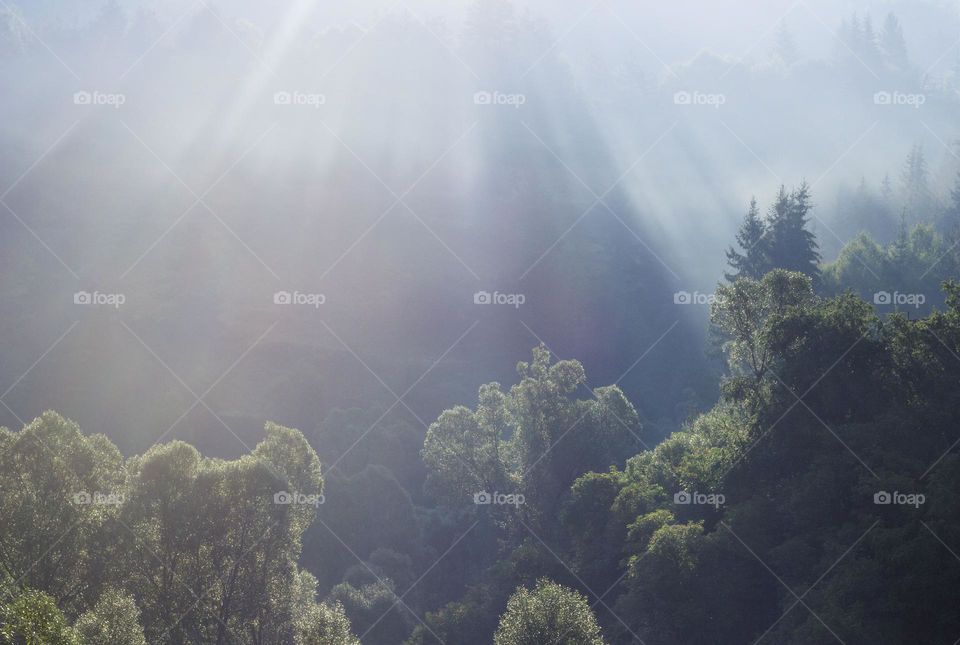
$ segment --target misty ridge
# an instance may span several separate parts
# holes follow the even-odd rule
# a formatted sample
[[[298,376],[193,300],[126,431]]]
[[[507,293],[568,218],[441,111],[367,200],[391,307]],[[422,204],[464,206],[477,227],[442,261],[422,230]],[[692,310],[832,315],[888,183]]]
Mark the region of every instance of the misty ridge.
[[[0,643],[519,644],[857,643],[954,642],[960,632],[951,601],[960,583],[956,381],[960,368],[960,13],[950,1],[748,3],[732,7],[545,4],[506,1],[377,3],[125,2],[46,2],[0,2],[0,332]]]

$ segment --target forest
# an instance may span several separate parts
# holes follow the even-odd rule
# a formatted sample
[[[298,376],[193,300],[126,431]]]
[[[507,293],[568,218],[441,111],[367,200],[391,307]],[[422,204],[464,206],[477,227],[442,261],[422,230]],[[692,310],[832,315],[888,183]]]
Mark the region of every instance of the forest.
[[[936,0],[855,3],[857,12],[818,1],[755,7],[649,7],[613,2],[581,7],[503,0],[380,3],[119,1],[0,2],[0,645],[596,645],[956,643],[960,635],[960,447],[960,6]]]

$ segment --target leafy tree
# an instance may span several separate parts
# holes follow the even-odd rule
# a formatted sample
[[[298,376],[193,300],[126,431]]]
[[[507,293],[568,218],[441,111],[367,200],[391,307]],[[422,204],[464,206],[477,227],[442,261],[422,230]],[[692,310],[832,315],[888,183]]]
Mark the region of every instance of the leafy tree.
[[[760,280],[743,278],[728,286],[720,286],[717,291],[717,298],[711,309],[711,321],[714,332],[727,354],[733,378],[728,384],[728,391],[738,390],[746,384],[754,392],[759,392],[776,360],[772,339],[778,321],[792,309],[810,305],[815,301],[810,278],[802,274],[778,269],[769,273]]]
[[[298,431],[268,423],[265,438],[252,453],[234,461],[203,459],[195,449],[180,441],[158,446],[131,461],[128,499],[120,518],[131,531],[128,535],[129,583],[142,597],[145,632],[151,643],[165,638],[182,639],[191,634],[216,642],[239,639],[242,633],[255,641],[290,641],[293,637],[292,594],[302,535],[314,517],[322,488],[319,459]]]
[[[585,598],[576,592],[545,579],[532,590],[521,587],[510,598],[494,638],[495,645],[541,645],[545,643],[555,643],[559,645],[603,645],[600,628]]]
[[[523,510],[532,519],[552,517],[559,497],[580,474],[619,463],[635,450],[640,425],[634,409],[616,385],[588,390],[593,399],[574,399],[574,392],[585,385],[586,378],[581,364],[573,359],[552,363],[549,350],[541,346],[533,350],[533,361],[517,365],[521,380],[505,394],[495,382],[482,386],[476,411],[460,406],[444,412],[428,429],[422,454],[428,469],[427,485],[447,503],[455,506],[471,503],[473,494],[481,492],[521,492],[527,500]]]
[[[350,623],[341,605],[321,603],[315,605],[309,609],[298,632],[297,639],[297,645],[360,645],[360,641],[352,634]]]
[[[140,611],[132,597],[114,589],[107,589],[92,608],[81,614],[74,626],[85,645],[146,645],[143,629],[139,622]]]
[[[379,645],[390,645],[409,634],[413,625],[404,605],[400,603],[393,580],[372,577],[370,581],[357,587],[347,581],[336,586],[331,592],[328,600],[343,607],[344,612],[364,642]]]
[[[116,447],[102,435],[84,436],[76,424],[49,410],[15,434],[0,428],[0,540],[0,566],[5,574],[27,587],[46,592],[65,608],[76,608],[97,597],[116,540],[109,526],[123,497],[123,459]]]
[[[8,602],[0,605],[0,642],[4,645],[79,645],[83,642],[71,627],[51,596],[39,590],[27,589]]]
[[[345,613],[342,605],[335,603],[320,603],[316,602],[317,590],[317,579],[307,571],[300,571],[296,577],[293,587],[293,598],[292,603],[295,609],[294,620],[296,645],[360,645],[360,641],[352,634],[350,622]]]
[[[940,283],[956,274],[959,259],[953,247],[954,242],[938,233],[929,225],[918,225],[908,231],[905,222],[898,237],[889,245],[881,245],[864,232],[841,249],[838,259],[823,266],[822,291],[828,295],[837,295],[850,289],[869,302],[890,305],[888,311],[905,310],[914,315],[924,314],[943,302],[938,293]],[[882,298],[891,297],[894,292],[923,296],[924,301],[911,304],[883,303]]]

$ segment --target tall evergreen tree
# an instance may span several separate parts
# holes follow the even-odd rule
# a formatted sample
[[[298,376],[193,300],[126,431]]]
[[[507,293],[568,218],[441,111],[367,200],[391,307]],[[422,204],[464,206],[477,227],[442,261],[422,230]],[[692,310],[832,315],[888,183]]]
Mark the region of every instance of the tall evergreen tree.
[[[867,64],[872,64],[880,60],[881,56],[881,51],[878,42],[877,35],[873,27],[873,23],[869,13],[863,20],[861,48],[863,56]]]
[[[950,193],[950,202],[944,210],[942,217],[942,228],[951,245],[957,245],[960,241],[960,172],[958,172],[955,184]]]
[[[758,279],[770,268],[767,252],[765,236],[767,231],[765,224],[761,218],[755,197],[751,199],[749,209],[736,236],[736,243],[742,251],[737,251],[732,245],[726,252],[727,261],[732,271],[725,274],[726,279],[732,282],[741,277],[746,277]]]
[[[904,71],[908,65],[908,60],[906,44],[900,23],[893,13],[889,13],[886,18],[880,36],[880,47],[886,63],[895,70]]]
[[[796,63],[800,59],[799,51],[792,33],[784,22],[781,22],[777,32],[774,48],[774,55],[778,59],[786,66],[790,66]]]
[[[767,223],[769,242],[768,254],[772,268],[779,268],[803,273],[811,277],[816,285],[819,280],[819,266],[820,256],[815,236],[807,227],[809,213],[812,206],[809,185],[805,182],[792,193],[788,193],[785,187],[781,187],[775,202],[769,211]]]
[[[888,206],[892,205],[894,197],[894,192],[891,180],[890,181],[889,173],[886,173],[881,183],[881,196],[886,205]]]
[[[904,206],[911,214],[920,219],[932,219],[933,197],[929,185],[929,171],[922,144],[915,144],[912,148],[905,161],[901,177]]]

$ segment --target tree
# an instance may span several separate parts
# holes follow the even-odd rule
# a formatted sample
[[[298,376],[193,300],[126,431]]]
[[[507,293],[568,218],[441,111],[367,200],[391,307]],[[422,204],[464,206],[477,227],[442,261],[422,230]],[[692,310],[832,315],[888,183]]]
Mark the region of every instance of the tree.
[[[895,15],[891,12],[886,16],[880,38],[880,48],[887,64],[896,71],[905,71],[908,66],[908,58],[906,44],[901,25]]]
[[[862,41],[861,45],[862,51],[862,56],[868,64],[874,63],[880,59],[880,50],[878,44],[876,32],[874,31],[872,19],[868,13],[864,19],[862,26]]]
[[[344,612],[343,606],[337,603],[331,604],[319,603],[311,607],[298,633],[296,645],[360,645],[360,641],[352,634],[349,620]]]
[[[142,626],[139,622],[140,612],[132,597],[114,589],[108,589],[101,596],[93,608],[81,614],[74,626],[86,645],[147,645]]]
[[[360,645],[360,641],[352,634],[350,622],[339,603],[320,603],[316,602],[317,590],[317,579],[307,571],[299,571],[293,586],[293,606],[300,609],[295,613],[294,621],[296,641],[294,645]]]
[[[245,634],[257,642],[290,642],[293,638],[293,589],[302,535],[315,515],[322,488],[319,459],[298,431],[267,423],[265,439],[250,454],[233,461],[205,459],[191,446],[180,441],[157,446],[130,462],[128,497],[120,518],[128,528],[126,578],[142,599],[145,632],[152,643],[169,631],[171,639],[189,639],[197,635],[210,642],[223,643]]]
[[[913,146],[905,161],[901,176],[901,181],[904,199],[904,208],[916,217],[927,219],[931,218],[934,200],[929,185],[929,171],[922,144],[917,143]]]
[[[960,241],[960,173],[958,173],[954,185],[951,190],[949,203],[944,210],[941,227],[952,244]]]
[[[0,532],[0,570],[25,586],[48,593],[65,609],[78,609],[97,597],[116,544],[110,525],[123,498],[123,458],[115,446],[102,435],[85,436],[76,424],[49,410],[16,433],[0,428]]]
[[[774,269],[759,281],[747,278],[740,279],[731,285],[719,286],[710,316],[712,328],[727,354],[730,368],[733,377],[728,385],[737,388],[748,384],[750,391],[758,392],[775,363],[776,355],[771,340],[777,321],[792,309],[811,305],[815,300],[810,278],[800,273]]]
[[[800,57],[796,42],[785,22],[781,21],[777,31],[774,52],[776,57],[787,67],[794,65]]]
[[[819,280],[819,266],[820,256],[815,236],[807,228],[808,216],[812,206],[809,186],[804,182],[792,193],[788,193],[782,185],[776,199],[768,214],[766,226],[769,230],[768,254],[771,268],[778,268],[802,273],[810,277],[816,286]]]
[[[51,596],[39,590],[27,589],[6,604],[0,603],[0,645],[82,645],[86,645],[71,627]]]
[[[748,211],[736,236],[736,240],[741,252],[730,246],[726,252],[727,262],[733,272],[725,274],[726,279],[732,282],[741,277],[759,279],[770,268],[765,241],[767,230],[765,224],[759,214],[756,199],[752,197]]]
[[[511,596],[494,637],[494,645],[542,645],[549,642],[558,645],[603,645],[600,628],[584,596],[561,585],[542,578],[533,590],[521,587]]]
[[[343,607],[343,612],[365,643],[376,645],[391,645],[407,635],[412,630],[412,622],[404,605],[397,594],[392,580],[375,577],[368,572],[370,579],[356,586],[347,581],[338,585],[330,592],[329,601]]]
[[[606,469],[609,465],[619,463],[636,451],[640,424],[635,410],[617,386],[587,389],[593,398],[577,400],[573,395],[578,388],[586,388],[583,366],[575,360],[562,360],[552,364],[550,351],[543,345],[533,350],[533,361],[519,363],[517,368],[521,380],[505,394],[496,382],[482,386],[476,411],[460,406],[444,412],[428,429],[422,454],[428,469],[427,486],[450,505],[459,506],[472,503],[474,493],[522,493],[527,501],[521,510],[530,517],[552,517],[560,496],[578,476],[590,470]]]

